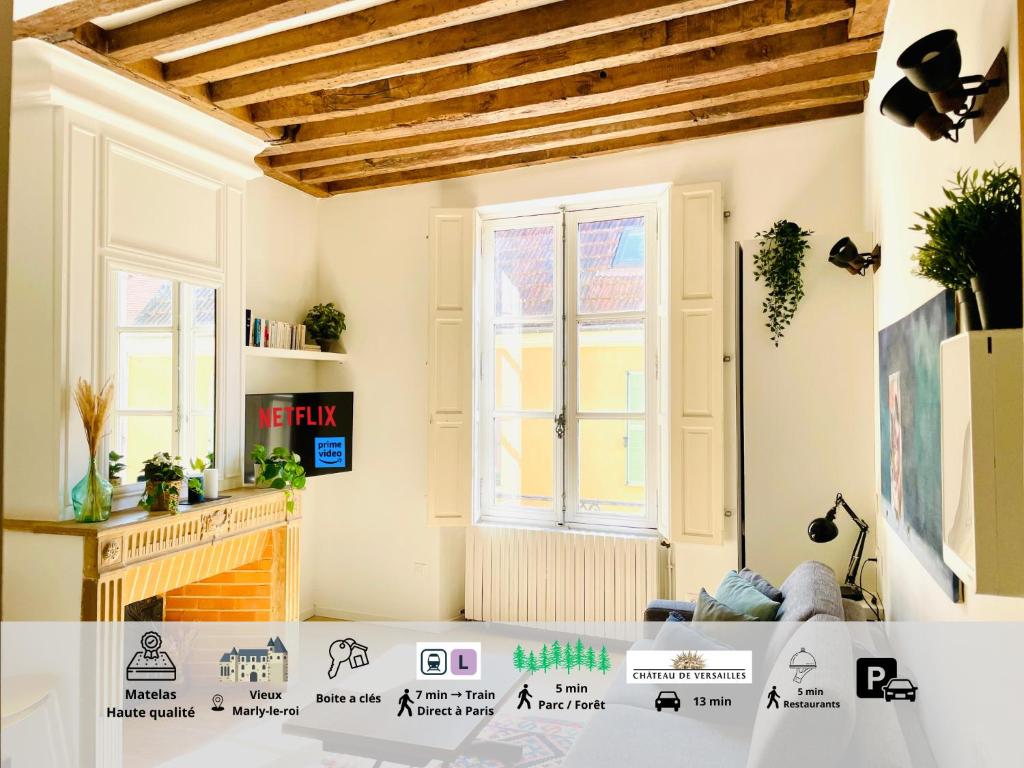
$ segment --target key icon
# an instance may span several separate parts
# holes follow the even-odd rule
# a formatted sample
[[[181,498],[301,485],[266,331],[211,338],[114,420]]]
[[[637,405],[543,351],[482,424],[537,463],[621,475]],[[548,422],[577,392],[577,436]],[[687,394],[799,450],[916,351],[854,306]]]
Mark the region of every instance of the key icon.
[[[336,640],[329,646],[329,653],[331,660],[331,664],[328,673],[330,680],[335,678],[342,664],[348,662],[351,656],[352,649],[346,640]]]

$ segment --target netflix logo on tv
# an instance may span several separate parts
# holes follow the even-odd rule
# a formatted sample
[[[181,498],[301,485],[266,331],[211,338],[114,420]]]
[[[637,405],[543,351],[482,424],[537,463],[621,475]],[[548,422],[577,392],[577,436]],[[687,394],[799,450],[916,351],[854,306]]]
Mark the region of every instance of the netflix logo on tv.
[[[353,418],[353,392],[292,393],[253,394],[246,396],[246,461],[245,478],[248,483],[254,481],[254,470],[248,454],[254,444],[263,444],[270,450],[276,447],[286,447],[299,456],[308,476],[351,471],[353,454],[352,430]]]

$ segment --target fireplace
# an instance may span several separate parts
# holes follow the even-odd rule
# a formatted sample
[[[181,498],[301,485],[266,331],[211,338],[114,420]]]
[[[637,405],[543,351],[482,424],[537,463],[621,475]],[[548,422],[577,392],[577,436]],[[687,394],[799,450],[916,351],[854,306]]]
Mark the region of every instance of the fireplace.
[[[225,499],[187,507],[179,514],[145,512],[136,508],[113,513],[108,521],[94,524],[4,518],[4,529],[54,537],[81,536],[84,548],[81,578],[80,620],[87,621],[162,620],[171,621],[291,621],[299,618],[299,528],[301,521],[301,493],[296,493],[295,510],[288,512],[283,490],[245,488],[232,490]],[[34,589],[45,589],[47,585],[35,584]]]

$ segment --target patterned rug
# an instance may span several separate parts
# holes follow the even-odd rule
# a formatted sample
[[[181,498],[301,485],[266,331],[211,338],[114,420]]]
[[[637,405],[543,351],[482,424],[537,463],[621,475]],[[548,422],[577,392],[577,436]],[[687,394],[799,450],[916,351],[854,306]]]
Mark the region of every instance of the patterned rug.
[[[581,723],[539,718],[522,718],[498,715],[480,733],[479,740],[520,745],[523,749],[523,756],[516,768],[559,768],[583,727]],[[503,768],[499,762],[469,758],[460,758],[451,764],[455,768]]]

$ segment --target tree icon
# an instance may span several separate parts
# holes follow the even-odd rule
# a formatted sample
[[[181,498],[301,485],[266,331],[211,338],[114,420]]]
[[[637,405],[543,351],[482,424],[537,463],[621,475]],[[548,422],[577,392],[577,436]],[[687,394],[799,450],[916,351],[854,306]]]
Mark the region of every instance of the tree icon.
[[[566,644],[564,651],[564,668],[570,673],[576,662],[576,656],[574,648],[571,644]]]
[[[558,669],[562,664],[563,659],[562,648],[559,642],[556,640],[552,643],[551,650],[551,660],[553,668]]]
[[[513,654],[513,664],[515,669],[519,671],[526,669],[527,662],[525,652],[521,645],[517,645]]]
[[[585,659],[585,651],[584,646],[581,639],[578,638],[576,642],[576,653],[575,655],[577,667],[581,667],[584,663]]]
[[[597,669],[605,675],[611,668],[611,664],[609,656],[605,646],[602,646],[597,661]]]
[[[548,646],[544,643],[540,652],[539,661],[539,668],[545,672],[550,668],[551,663]]]
[[[587,649],[585,657],[585,663],[588,670],[593,671],[596,665],[596,654],[594,649],[591,645]]]
[[[530,651],[528,656],[527,663],[527,667],[528,671],[532,673],[539,669],[538,661],[534,652]]]

